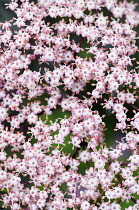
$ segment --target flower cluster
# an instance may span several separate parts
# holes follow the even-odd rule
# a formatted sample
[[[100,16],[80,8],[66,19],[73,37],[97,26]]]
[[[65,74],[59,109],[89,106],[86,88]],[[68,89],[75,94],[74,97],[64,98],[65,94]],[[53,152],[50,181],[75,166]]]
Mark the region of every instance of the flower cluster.
[[[10,21],[6,21],[0,25],[0,100],[0,181],[2,208],[17,210],[21,209],[32,210],[46,209],[51,210],[77,209],[86,210],[121,210],[123,205],[125,210],[137,210],[139,206],[139,184],[138,180],[139,156],[139,116],[138,101],[139,73],[135,66],[137,62],[133,55],[139,50],[136,44],[136,33],[134,29],[139,23],[139,13],[135,10],[137,5],[132,2],[113,0],[40,0],[36,3],[25,0],[12,0],[6,7],[14,12],[16,16]],[[108,147],[105,132],[109,130],[108,113],[112,114],[115,119],[114,131],[121,132],[123,136],[117,143],[115,147]],[[129,156],[126,161],[120,160],[128,150]],[[15,24],[17,30],[12,30]]]

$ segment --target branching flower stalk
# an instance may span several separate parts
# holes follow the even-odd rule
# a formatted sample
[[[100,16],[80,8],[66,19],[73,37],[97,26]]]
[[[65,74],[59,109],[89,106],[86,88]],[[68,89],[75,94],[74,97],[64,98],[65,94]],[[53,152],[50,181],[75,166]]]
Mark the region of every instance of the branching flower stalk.
[[[139,14],[136,10],[136,4],[127,1],[107,0],[40,0],[36,3],[26,0],[12,0],[6,7],[14,12],[15,16],[12,20],[1,23],[0,28],[0,42],[1,46],[0,55],[0,146],[0,183],[2,208],[14,210],[24,209],[29,210],[47,209],[52,210],[76,209],[87,210],[137,210],[139,206],[139,184],[138,180],[139,164],[139,117],[138,98],[139,76],[135,54],[138,50],[136,44],[137,34],[135,30],[139,23]],[[115,117],[114,131],[123,133],[122,139],[118,140],[115,147],[108,147],[106,131],[109,131],[108,112]],[[129,156],[125,162],[121,158],[128,150]],[[111,136],[111,142],[115,137]]]

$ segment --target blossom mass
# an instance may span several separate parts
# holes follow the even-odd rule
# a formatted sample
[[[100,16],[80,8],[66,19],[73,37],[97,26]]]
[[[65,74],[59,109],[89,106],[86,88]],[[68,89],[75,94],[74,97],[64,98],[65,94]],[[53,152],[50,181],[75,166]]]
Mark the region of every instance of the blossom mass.
[[[138,89],[139,83],[138,62],[135,55],[139,50],[136,43],[137,37],[136,27],[139,23],[139,13],[134,2],[113,0],[40,0],[36,3],[28,0],[11,0],[9,4],[6,4],[6,8],[13,11],[15,15],[12,20],[0,23],[0,42],[1,46],[0,55],[0,160],[0,183],[2,208],[14,210],[22,209],[33,210],[45,209],[52,210],[76,209],[87,210],[118,210],[122,209],[135,210],[139,208],[139,183],[138,179],[139,167],[139,93]],[[108,112],[115,118],[114,132],[118,132],[122,134],[114,147],[107,145],[106,129],[109,133]],[[129,156],[125,161],[120,159],[128,150]],[[110,141],[114,141],[113,134]]]

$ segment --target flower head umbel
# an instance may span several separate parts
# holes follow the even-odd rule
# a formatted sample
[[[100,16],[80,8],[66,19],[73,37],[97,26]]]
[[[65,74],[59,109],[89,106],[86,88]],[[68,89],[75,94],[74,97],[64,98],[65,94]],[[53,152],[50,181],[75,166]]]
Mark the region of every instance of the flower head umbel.
[[[62,210],[66,209],[99,210],[103,209],[112,210],[121,210],[124,203],[128,209],[139,209],[139,187],[138,178],[139,156],[139,119],[138,98],[139,76],[136,60],[133,55],[138,51],[135,28],[139,23],[139,14],[136,10],[136,4],[127,1],[107,0],[73,0],[69,1],[63,0],[40,0],[36,3],[29,0],[12,0],[5,6],[16,14],[12,20],[0,24],[0,43],[1,47],[0,62],[0,154],[0,181],[2,208],[35,210],[49,209]],[[112,143],[109,147],[108,137]],[[119,140],[114,141],[117,134]],[[128,159],[123,155],[128,154]],[[16,26],[16,30],[12,28]]]

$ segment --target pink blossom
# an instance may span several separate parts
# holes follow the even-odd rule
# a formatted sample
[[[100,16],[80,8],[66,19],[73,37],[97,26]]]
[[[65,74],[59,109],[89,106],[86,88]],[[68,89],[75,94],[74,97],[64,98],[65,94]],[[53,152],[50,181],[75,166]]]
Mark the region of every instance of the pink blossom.
[[[16,15],[12,20],[0,23],[0,43],[1,47],[0,60],[0,159],[0,183],[2,208],[37,210],[40,209],[65,210],[69,208],[87,210],[118,210],[122,209],[122,202],[126,202],[128,210],[136,210],[139,206],[139,201],[137,197],[139,193],[138,175],[139,159],[139,119],[138,98],[139,77],[138,70],[138,62],[135,54],[138,50],[136,41],[137,37],[136,27],[139,23],[139,13],[134,2],[111,0],[40,0],[36,3],[29,0],[12,0],[5,6]]]

